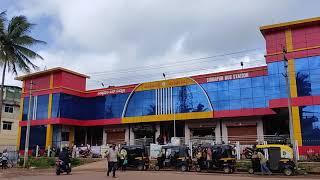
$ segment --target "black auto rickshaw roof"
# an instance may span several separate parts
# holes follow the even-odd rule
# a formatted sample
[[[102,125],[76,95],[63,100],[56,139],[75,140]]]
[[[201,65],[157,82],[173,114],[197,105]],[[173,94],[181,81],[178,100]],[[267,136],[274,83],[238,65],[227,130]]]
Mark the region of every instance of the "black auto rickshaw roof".
[[[164,149],[188,149],[188,147],[186,146],[179,146],[169,145],[165,145],[161,147]]]
[[[145,147],[141,145],[123,145],[125,146],[121,146],[121,148],[133,150],[131,149],[145,149]]]

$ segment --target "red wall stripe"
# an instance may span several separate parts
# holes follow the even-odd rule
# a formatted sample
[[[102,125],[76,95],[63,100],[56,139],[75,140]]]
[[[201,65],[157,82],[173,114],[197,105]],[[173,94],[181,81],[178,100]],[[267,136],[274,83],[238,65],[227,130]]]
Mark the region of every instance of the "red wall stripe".
[[[106,119],[92,120],[79,120],[63,118],[52,118],[54,119],[36,120],[32,120],[31,122],[31,126],[43,125],[50,124],[61,124],[66,125],[83,126],[93,126],[106,125],[117,124],[121,124],[121,118]],[[19,124],[21,126],[27,126],[27,121],[20,121]]]

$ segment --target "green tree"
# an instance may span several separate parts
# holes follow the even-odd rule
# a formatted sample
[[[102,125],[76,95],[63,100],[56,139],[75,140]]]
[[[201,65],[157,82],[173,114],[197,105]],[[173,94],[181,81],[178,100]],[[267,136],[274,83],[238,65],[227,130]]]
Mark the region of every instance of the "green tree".
[[[6,72],[10,72],[17,76],[19,70],[20,71],[27,73],[34,69],[38,69],[38,67],[31,61],[37,59],[43,59],[41,56],[29,48],[38,44],[45,44],[45,42],[34,38],[30,34],[31,30],[35,24],[30,23],[25,16],[20,15],[13,17],[7,24],[6,11],[0,13],[0,61],[2,68],[3,66],[0,94],[0,126],[1,124],[2,111],[3,103],[3,92]]]

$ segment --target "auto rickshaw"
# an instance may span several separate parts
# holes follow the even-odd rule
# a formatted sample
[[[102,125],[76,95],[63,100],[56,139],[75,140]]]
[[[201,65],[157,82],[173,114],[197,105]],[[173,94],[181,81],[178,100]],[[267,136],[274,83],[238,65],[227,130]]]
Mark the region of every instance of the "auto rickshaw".
[[[202,152],[196,152],[196,157],[197,161],[196,162],[195,169],[197,172],[201,172],[203,170],[207,170],[207,171],[211,170],[222,171],[227,174],[232,173],[235,171],[236,162],[236,158],[235,158],[233,146],[227,145],[204,145],[197,149]],[[207,153],[211,153],[212,159],[213,160],[207,160]]]
[[[147,170],[149,167],[149,160],[148,155],[144,146],[132,145],[134,146],[122,146],[121,149],[125,149],[127,153],[127,162],[126,167],[133,168],[135,168],[140,171],[145,170]]]
[[[267,166],[272,173],[283,173],[288,176],[295,174],[296,166],[293,160],[293,152],[292,148],[287,145],[271,144],[267,144],[269,145],[257,145],[255,148],[255,152],[261,152],[265,155],[268,160]],[[249,174],[253,174],[256,172],[261,172],[260,164],[260,160],[254,156],[253,156],[251,160],[252,162],[252,166],[249,170]]]
[[[189,154],[189,148],[185,146],[162,146],[161,149],[160,153],[157,159],[157,162],[155,166],[155,170],[159,171],[161,169],[170,169],[175,168],[173,169],[184,171],[182,172],[188,171],[191,169],[192,165],[192,161]]]

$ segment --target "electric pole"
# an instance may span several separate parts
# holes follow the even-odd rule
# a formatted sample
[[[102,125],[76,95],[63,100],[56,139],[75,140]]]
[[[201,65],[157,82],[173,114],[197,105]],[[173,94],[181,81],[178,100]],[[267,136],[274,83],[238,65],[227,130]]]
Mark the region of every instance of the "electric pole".
[[[284,47],[283,49],[283,56],[285,72],[283,75],[285,78],[287,90],[288,105],[289,117],[289,127],[290,137],[290,141],[293,147],[293,156],[295,163],[297,162],[296,149],[296,145],[294,137],[293,128],[293,124],[292,107],[291,92],[290,85],[289,76],[290,78],[290,73],[289,69],[288,60],[286,56],[287,52],[287,51]]]
[[[30,133],[31,114],[31,110],[32,96],[33,81],[31,79],[29,89],[29,104],[28,109],[27,122],[27,126],[25,142],[24,160],[23,166],[25,169],[26,165],[26,164],[28,160],[29,143]]]

